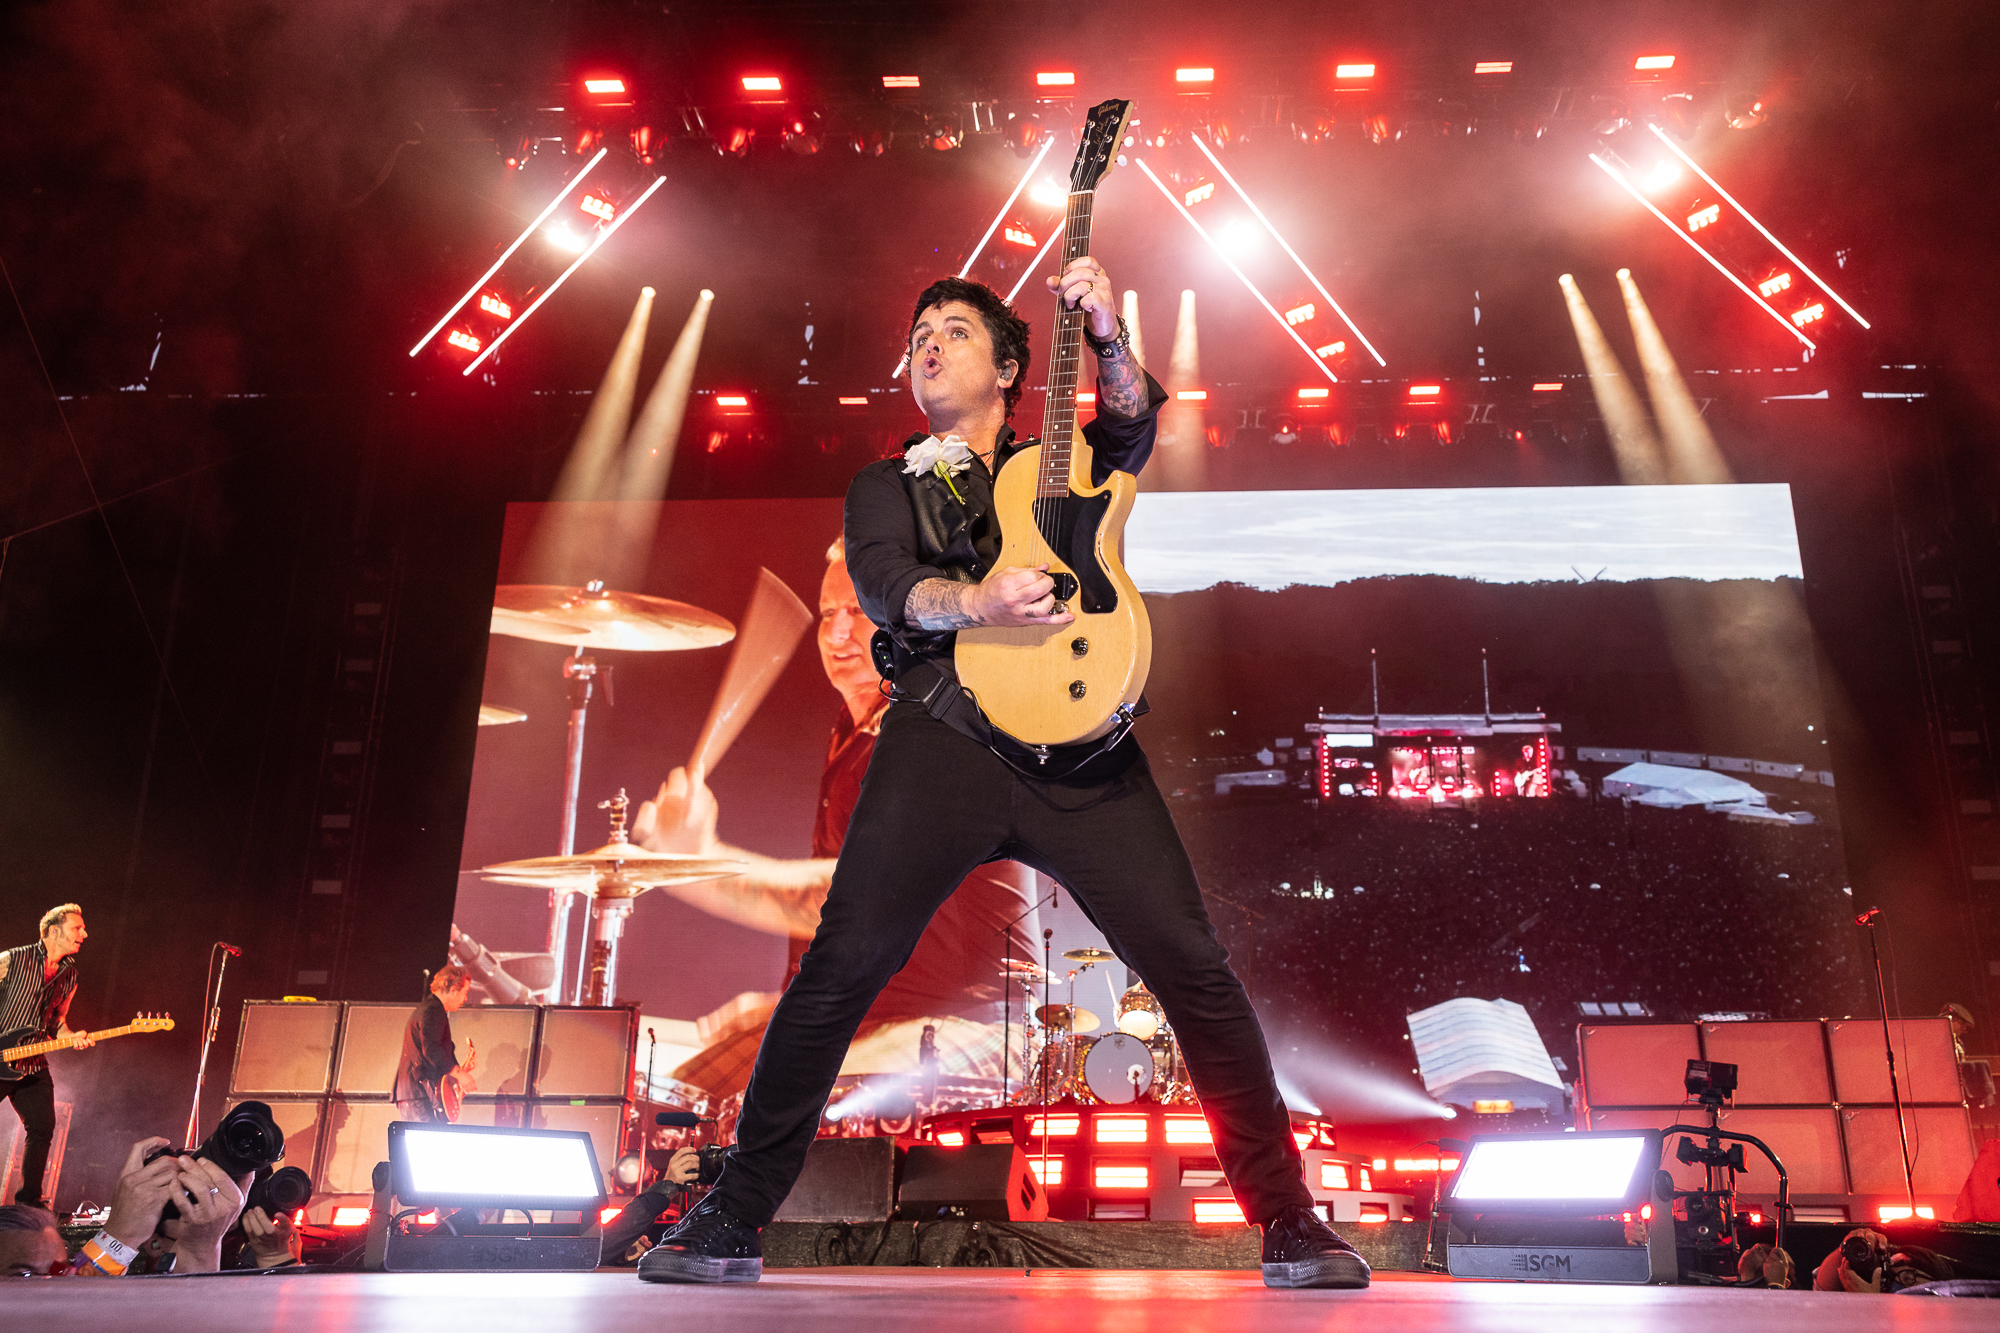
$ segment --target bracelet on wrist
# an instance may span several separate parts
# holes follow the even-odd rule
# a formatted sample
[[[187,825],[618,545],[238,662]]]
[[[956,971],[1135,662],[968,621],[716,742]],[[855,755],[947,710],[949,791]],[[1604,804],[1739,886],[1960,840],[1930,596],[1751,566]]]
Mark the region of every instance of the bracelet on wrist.
[[[1121,315],[1117,321],[1116,331],[1111,337],[1099,339],[1086,324],[1083,330],[1083,338],[1095,356],[1102,358],[1129,350],[1131,338],[1129,327]]]
[[[107,1230],[101,1230],[83,1247],[81,1258],[107,1276],[122,1276],[137,1258],[138,1251],[110,1234]]]

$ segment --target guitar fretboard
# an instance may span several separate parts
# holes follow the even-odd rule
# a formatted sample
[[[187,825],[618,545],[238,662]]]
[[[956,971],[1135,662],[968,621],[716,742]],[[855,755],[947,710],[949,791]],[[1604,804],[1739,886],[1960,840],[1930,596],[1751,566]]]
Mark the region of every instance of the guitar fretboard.
[[[1036,494],[1039,499],[1068,495],[1084,311],[1065,308],[1059,298],[1050,359],[1050,370]],[[1089,253],[1094,190],[1070,192],[1067,202],[1061,272],[1072,261]]]
[[[10,1062],[73,1046],[77,1037],[55,1039],[0,1050],[0,1061]],[[134,1024],[112,1029],[100,1030],[86,1034],[92,1041],[96,1041],[129,1034],[134,1032],[153,1029]]]

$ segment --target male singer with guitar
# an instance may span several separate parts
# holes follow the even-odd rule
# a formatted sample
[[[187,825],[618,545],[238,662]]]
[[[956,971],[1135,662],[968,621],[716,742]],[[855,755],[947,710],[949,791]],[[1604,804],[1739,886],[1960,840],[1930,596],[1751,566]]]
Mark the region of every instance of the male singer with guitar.
[[[471,975],[461,964],[450,963],[431,976],[430,992],[408,1020],[392,1094],[404,1121],[441,1122],[454,1118],[447,1113],[442,1087],[447,1078],[457,1078],[469,1087],[477,1066],[476,1050],[461,1064],[457,1057],[449,1017],[466,1003],[471,989]]]
[[[802,1166],[847,1047],[875,996],[906,962],[932,914],[974,866],[1005,856],[1057,877],[1158,997],[1181,1041],[1223,1165],[1247,1219],[1264,1226],[1264,1277],[1269,1286],[1366,1286],[1368,1266],[1316,1216],[1256,1015],[1209,923],[1195,875],[1144,757],[1128,733],[1107,748],[1084,745],[1051,757],[1048,778],[1032,775],[955,727],[923,702],[951,695],[954,632],[977,626],[1068,625],[1043,568],[992,569],[1001,539],[993,509],[993,476],[1021,446],[1008,424],[1028,368],[1027,325],[988,287],[945,278],[918,297],[908,336],[912,393],[935,439],[969,448],[963,470],[898,459],[870,464],[849,487],[844,518],[847,561],[863,610],[895,639],[896,700],[887,712],[813,940],[765,1033],[726,1167],[714,1191],[640,1260],[640,1277],[659,1282],[749,1282],[761,1276],[760,1232],[786,1197]],[[1100,487],[1114,469],[1136,473],[1151,452],[1164,393],[1134,358],[1103,267],[1084,254],[1049,282],[1067,308],[1082,310],[1098,368],[1096,418],[1082,429]]]
[[[65,1022],[78,981],[76,957],[88,935],[79,905],[67,902],[49,910],[40,919],[40,942],[0,952],[0,1034],[29,1028],[41,1039],[78,1037],[74,1049],[86,1049],[91,1043],[87,1036],[72,1033]],[[26,1137],[22,1162],[23,1182],[13,1201],[45,1209],[51,1206],[41,1196],[47,1160],[56,1125],[54,1084],[44,1055],[22,1059],[15,1067],[26,1076],[0,1085],[21,1119]]]

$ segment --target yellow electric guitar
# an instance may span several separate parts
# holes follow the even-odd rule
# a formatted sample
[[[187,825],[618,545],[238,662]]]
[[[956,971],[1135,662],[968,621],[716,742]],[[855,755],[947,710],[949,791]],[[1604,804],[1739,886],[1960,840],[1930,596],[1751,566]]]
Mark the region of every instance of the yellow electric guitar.
[[[1069,625],[967,629],[957,633],[956,672],[992,725],[1031,748],[1086,742],[1108,734],[1143,691],[1152,651],[1150,624],[1142,599],[1119,559],[1120,536],[1137,493],[1136,477],[1115,471],[1102,488],[1092,485],[1092,453],[1076,425],[1076,392],[1085,314],[1058,305],[1042,440],[1012,455],[995,481],[995,509],[1003,543],[993,571],[1048,565],[1058,604],[1076,617]],[[1130,111],[1129,101],[1112,100],[1091,108],[1073,168],[1066,215],[1062,265],[1088,254],[1095,188],[1116,161]]]

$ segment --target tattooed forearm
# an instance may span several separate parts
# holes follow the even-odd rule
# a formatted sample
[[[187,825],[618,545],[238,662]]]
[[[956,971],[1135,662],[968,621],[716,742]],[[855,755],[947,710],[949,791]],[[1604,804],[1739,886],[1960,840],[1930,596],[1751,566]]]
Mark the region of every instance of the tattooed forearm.
[[[1129,418],[1137,416],[1146,409],[1147,399],[1143,370],[1129,348],[1111,348],[1098,356],[1098,406],[1116,415]]]
[[[983,622],[969,608],[970,599],[977,591],[976,585],[962,584],[945,578],[932,578],[918,583],[910,592],[906,601],[905,620],[923,630],[935,632],[953,631],[978,626]]]

